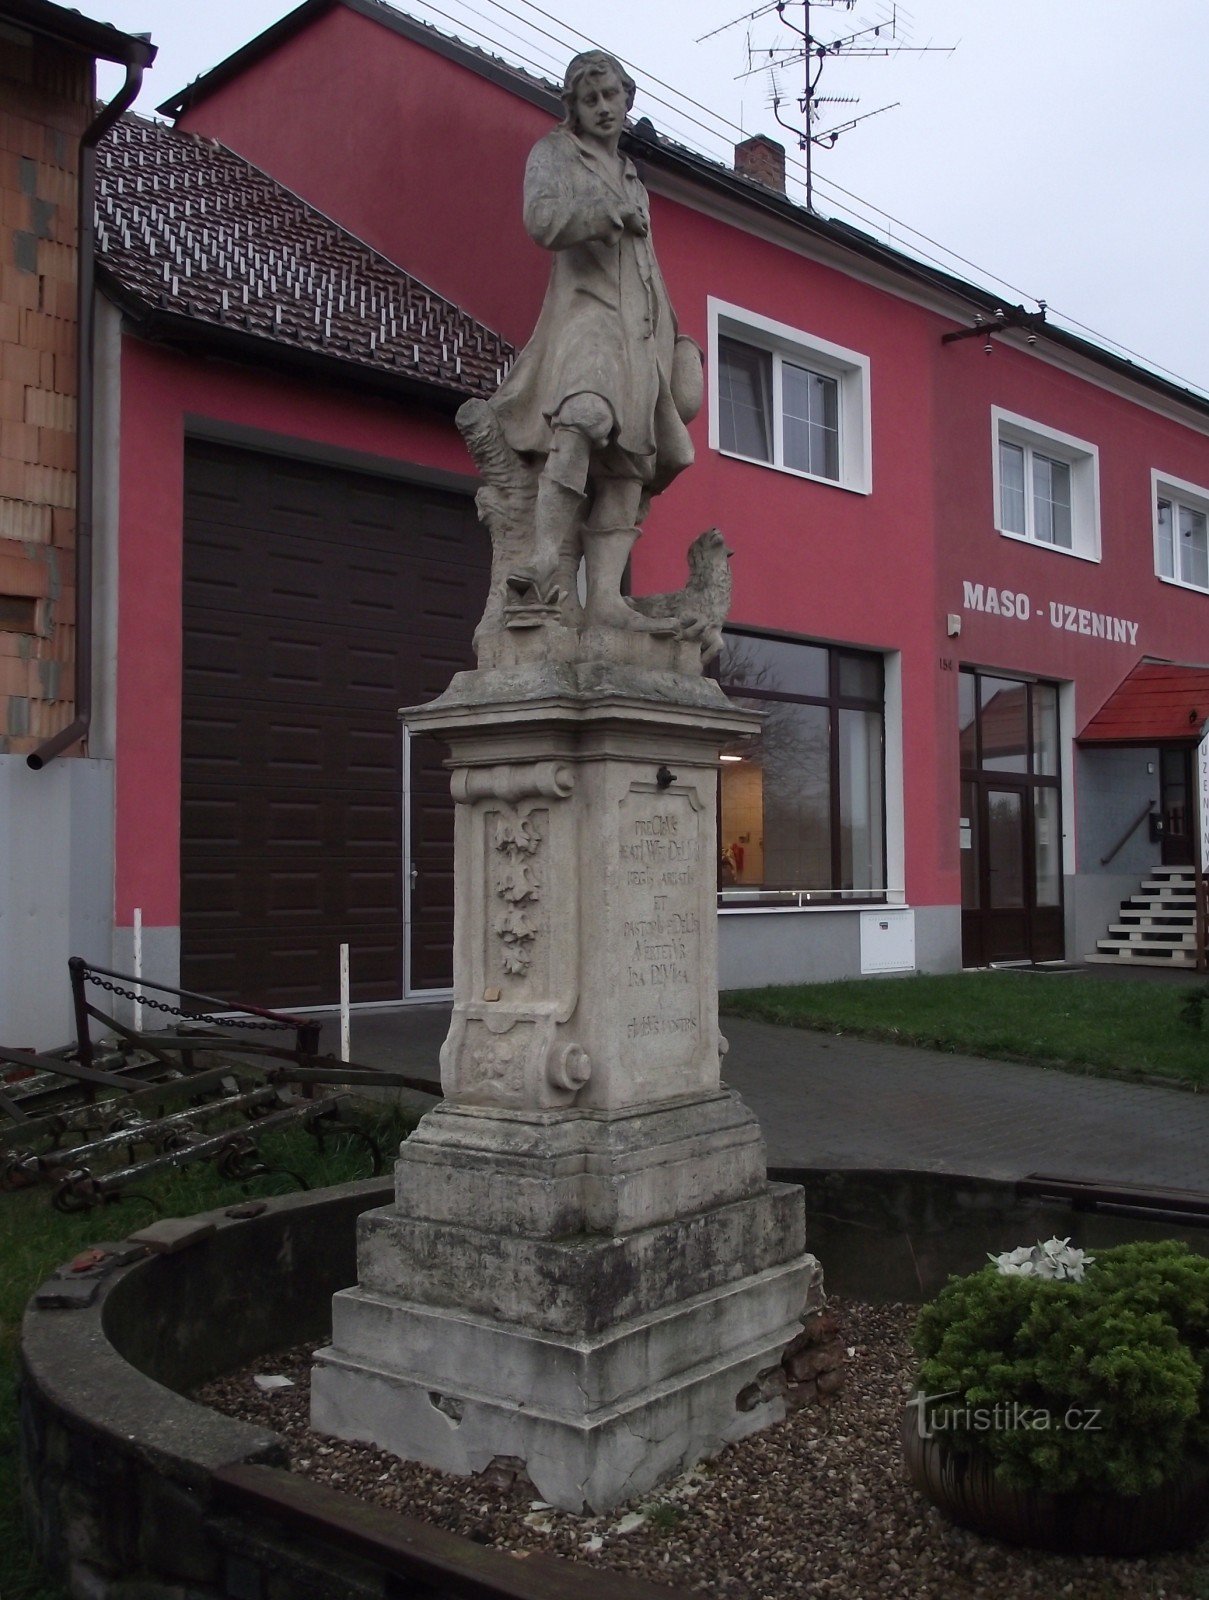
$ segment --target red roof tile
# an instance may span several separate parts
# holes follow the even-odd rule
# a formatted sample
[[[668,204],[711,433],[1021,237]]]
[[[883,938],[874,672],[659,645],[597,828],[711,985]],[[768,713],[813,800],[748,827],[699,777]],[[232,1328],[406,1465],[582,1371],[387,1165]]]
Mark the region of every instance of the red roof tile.
[[[127,115],[112,128],[98,148],[95,214],[99,264],[112,285],[161,317],[265,341],[266,354],[277,346],[330,358],[466,396],[493,393],[512,358],[513,350],[502,338],[366,245],[272,178],[214,140]]]
[[[1205,668],[1144,661],[1133,669],[1077,736],[1080,743],[1145,744],[1149,745],[1177,741],[1199,741],[1209,719],[1209,668]]]

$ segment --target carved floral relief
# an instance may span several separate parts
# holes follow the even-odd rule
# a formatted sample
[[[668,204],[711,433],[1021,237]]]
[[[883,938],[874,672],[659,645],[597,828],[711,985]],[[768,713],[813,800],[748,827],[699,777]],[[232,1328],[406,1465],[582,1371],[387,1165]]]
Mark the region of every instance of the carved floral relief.
[[[500,943],[500,960],[504,973],[513,976],[523,976],[528,972],[533,960],[533,947],[541,927],[530,909],[541,899],[542,888],[535,861],[544,836],[538,813],[498,812],[494,819],[494,847],[498,857],[493,876],[495,894],[504,906],[493,920],[493,930]]]

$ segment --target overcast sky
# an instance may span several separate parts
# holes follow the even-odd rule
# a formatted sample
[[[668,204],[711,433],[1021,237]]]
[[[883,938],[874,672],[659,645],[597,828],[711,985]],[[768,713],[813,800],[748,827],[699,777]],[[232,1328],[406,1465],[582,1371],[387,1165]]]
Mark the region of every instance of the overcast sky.
[[[822,107],[822,126],[879,111],[815,157],[817,210],[853,222],[1031,309],[1044,298],[1054,319],[1203,391],[1209,391],[1209,323],[1204,294],[1209,213],[1206,65],[1209,60],[1209,0],[914,0],[898,7],[898,43],[955,50],[827,60],[819,93],[858,97],[859,104]],[[767,70],[743,78],[750,52],[790,40],[772,5],[701,44],[698,37],[745,14],[740,0],[439,0],[399,3],[399,8],[552,77],[589,38],[628,61],[641,85],[634,115],[647,114],[660,130],[716,158],[728,158],[737,126],[781,138],[799,160],[793,139],[773,119]],[[130,32],[150,33],[160,52],[137,107],[144,114],[292,9],[286,0],[76,0],[76,9]],[[888,17],[893,0],[814,0],[813,33],[828,40]],[[800,63],[777,73],[791,115],[803,83]],[[106,68],[98,87],[108,97],[121,81],[120,69]],[[790,194],[804,197],[792,167]]]

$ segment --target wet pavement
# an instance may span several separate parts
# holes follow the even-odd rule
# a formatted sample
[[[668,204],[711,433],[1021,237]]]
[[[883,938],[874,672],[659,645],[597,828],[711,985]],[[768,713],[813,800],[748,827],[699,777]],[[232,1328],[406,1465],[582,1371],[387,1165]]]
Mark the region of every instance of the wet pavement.
[[[1005,1179],[1039,1175],[1209,1192],[1209,1093],[1135,1084],[1010,1062],[966,1056],[724,1017],[722,1027],[730,1042],[723,1077],[754,1109],[763,1124],[771,1166],[908,1169],[952,1172]],[[363,1064],[392,1068],[439,1083],[438,1053],[450,1021],[447,1005],[356,1012],[352,1021],[352,1059]],[[1090,967],[1038,976],[1041,982],[1098,981],[1105,969]],[[1204,977],[1147,969],[1140,982],[1205,982]],[[325,1018],[324,1048],[338,1044],[338,1023]]]

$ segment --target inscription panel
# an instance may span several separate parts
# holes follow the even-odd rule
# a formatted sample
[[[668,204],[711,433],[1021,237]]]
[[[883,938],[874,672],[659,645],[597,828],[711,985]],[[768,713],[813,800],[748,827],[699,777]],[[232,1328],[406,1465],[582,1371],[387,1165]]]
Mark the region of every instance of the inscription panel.
[[[622,916],[620,925],[619,994],[622,1051],[644,1079],[690,1064],[697,1055],[702,1027],[700,892],[702,861],[701,817],[684,794],[631,791],[622,804],[619,841]]]

